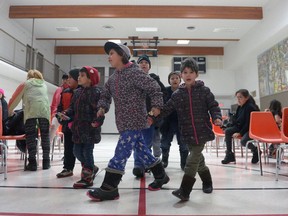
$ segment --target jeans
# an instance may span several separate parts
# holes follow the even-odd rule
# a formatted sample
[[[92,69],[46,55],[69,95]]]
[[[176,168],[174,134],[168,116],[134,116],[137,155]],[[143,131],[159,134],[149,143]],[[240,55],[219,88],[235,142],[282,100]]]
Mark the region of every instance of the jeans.
[[[74,148],[74,142],[72,140],[72,134],[71,130],[67,128],[63,133],[64,135],[64,160],[63,164],[64,164],[63,168],[68,170],[72,170],[73,171],[75,164],[76,159],[73,152]]]
[[[154,166],[158,163],[159,163],[159,159],[154,157],[152,153],[151,154],[151,149],[149,149],[145,143],[142,131],[137,131],[127,130],[129,131],[124,131],[120,133],[120,135],[115,151],[113,158],[109,161],[108,166],[106,169],[106,171],[123,175],[125,170],[125,168],[127,161],[131,155],[132,154],[132,150],[134,150],[135,154],[134,153],[135,159],[135,160],[140,161],[144,166],[144,168],[150,168]]]
[[[84,143],[86,144],[80,143],[82,144],[76,143],[78,144],[74,144],[74,147],[73,152],[75,156],[81,163],[83,167],[93,170],[94,166],[94,159],[93,155],[94,143]]]

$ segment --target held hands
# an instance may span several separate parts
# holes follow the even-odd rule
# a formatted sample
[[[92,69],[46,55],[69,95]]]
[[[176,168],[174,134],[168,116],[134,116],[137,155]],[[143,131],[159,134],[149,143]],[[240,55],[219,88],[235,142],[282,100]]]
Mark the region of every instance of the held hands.
[[[155,107],[152,107],[151,112],[150,110],[149,115],[151,115],[155,117],[157,117],[160,113],[160,109]]]

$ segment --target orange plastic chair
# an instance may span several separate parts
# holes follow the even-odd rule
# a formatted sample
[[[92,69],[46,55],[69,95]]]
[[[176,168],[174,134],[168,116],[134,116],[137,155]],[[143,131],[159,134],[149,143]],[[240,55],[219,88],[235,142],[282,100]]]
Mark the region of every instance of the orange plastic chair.
[[[246,145],[246,161],[245,168],[247,169],[248,148],[248,144],[251,143],[255,145],[257,145],[258,151],[259,163],[261,176],[263,176],[262,163],[260,152],[260,143],[264,143],[265,144],[267,143],[278,144],[278,145],[284,142],[281,137],[281,133],[279,129],[271,112],[267,112],[256,111],[252,112],[251,111],[250,120],[249,135],[252,140],[248,141]]]
[[[7,152],[8,150],[6,144],[2,141],[13,140],[24,140],[25,138],[25,134],[21,135],[3,135],[2,115],[2,105],[0,102],[0,139],[1,157],[1,166],[3,167],[4,171],[4,180],[8,179],[7,178]]]
[[[218,158],[218,153],[220,138],[224,138],[225,137],[225,133],[224,132],[220,126],[217,126],[212,123],[212,129],[215,135],[216,149],[216,154]]]
[[[278,180],[278,176],[281,163],[281,154],[284,149],[288,148],[288,144],[287,146],[288,140],[288,107],[284,107],[282,110],[282,118],[281,133],[281,137],[285,144],[281,145],[278,146],[276,153],[276,180]]]

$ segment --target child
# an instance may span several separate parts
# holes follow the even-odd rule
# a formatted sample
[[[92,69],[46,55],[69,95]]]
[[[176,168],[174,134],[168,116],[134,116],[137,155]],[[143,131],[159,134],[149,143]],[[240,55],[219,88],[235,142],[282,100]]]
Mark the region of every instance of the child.
[[[16,90],[13,94],[9,102],[9,115],[11,116],[15,107],[17,106],[22,99],[23,101],[24,119],[26,139],[27,146],[29,157],[28,159],[29,163],[25,168],[25,170],[30,171],[37,171],[37,165],[36,158],[37,148],[38,128],[40,129],[42,150],[43,150],[43,158],[42,165],[45,170],[50,168],[50,141],[49,137],[50,115],[50,111],[48,95],[47,87],[44,80],[41,72],[37,70],[29,70],[27,74],[27,80],[18,86]]]
[[[59,173],[56,174],[57,178],[61,178],[68,177],[73,175],[73,170],[75,166],[75,161],[76,159],[73,152],[74,144],[72,140],[72,132],[70,127],[69,129],[68,123],[67,121],[61,121],[57,115],[55,114],[57,118],[57,119],[62,126],[62,130],[64,137],[64,145],[63,170]],[[61,93],[60,99],[60,103],[58,105],[56,113],[65,111],[69,108],[73,94],[74,94],[75,89],[79,88],[78,83],[79,71],[78,67],[70,70],[68,74],[67,83],[69,87],[64,89],[64,87]]]
[[[107,42],[104,47],[105,51],[109,55],[108,59],[112,67],[115,67],[115,72],[109,78],[105,85],[104,91],[99,104],[100,109],[98,114],[103,115],[107,112],[111,103],[111,96],[114,100],[115,106],[116,125],[120,133],[119,140],[116,147],[114,156],[109,162],[102,185],[98,188],[88,191],[87,194],[93,201],[114,200],[119,198],[118,185],[124,173],[125,168],[128,158],[132,155],[132,150],[137,151],[137,155],[143,162],[146,168],[150,168],[155,178],[148,188],[150,190],[160,190],[163,184],[169,183],[169,178],[166,174],[161,161],[153,156],[151,152],[146,145],[143,138],[142,130],[148,127],[146,105],[145,100],[147,94],[151,99],[151,105],[154,115],[158,115],[163,103],[162,93],[159,86],[156,81],[140,69],[138,65],[129,61],[130,55],[130,50],[126,45],[118,44],[111,42]]]
[[[85,66],[79,70],[78,84],[82,87],[75,90],[69,109],[62,113],[67,116],[62,116],[62,120],[69,120],[69,118],[73,119],[73,122],[71,130],[72,132],[72,139],[74,143],[74,147],[73,151],[76,158],[80,161],[82,165],[81,180],[77,181],[73,186],[75,188],[86,188],[93,185],[93,181],[95,176],[99,169],[94,163],[93,153],[94,145],[100,142],[101,138],[100,131],[101,133],[101,126],[104,120],[97,118],[97,105],[100,98],[101,89],[96,86],[100,81],[100,77],[97,70],[94,68],[89,66]]]
[[[181,69],[181,76],[184,82],[172,95],[170,100],[165,104],[161,112],[160,117],[164,117],[167,116],[175,110],[177,112],[179,128],[181,128],[181,141],[188,145],[189,153],[184,170],[185,174],[184,175],[179,189],[172,192],[173,195],[184,201],[188,200],[194,184],[196,180],[195,178],[197,171],[203,183],[202,187],[203,193],[211,193],[213,189],[211,175],[209,169],[205,164],[205,160],[202,153],[205,143],[215,138],[210,120],[210,115],[215,125],[221,125],[222,121],[221,112],[217,102],[209,88],[204,85],[203,81],[197,80],[198,74],[198,66],[196,61],[192,58],[187,58],[182,62]]]
[[[180,158],[180,166],[183,171],[186,163],[186,160],[189,153],[188,147],[186,143],[182,143],[180,137],[180,133],[178,125],[178,121],[177,112],[175,111],[165,118],[161,128],[162,137],[161,138],[162,160],[162,162],[165,169],[168,165],[168,161],[171,144],[174,135],[176,134],[177,141],[179,146]],[[179,86],[181,81],[181,77],[180,73],[175,72],[171,72],[168,76],[168,83],[171,85],[168,87],[166,87],[166,90],[170,99],[173,93],[177,90]]]

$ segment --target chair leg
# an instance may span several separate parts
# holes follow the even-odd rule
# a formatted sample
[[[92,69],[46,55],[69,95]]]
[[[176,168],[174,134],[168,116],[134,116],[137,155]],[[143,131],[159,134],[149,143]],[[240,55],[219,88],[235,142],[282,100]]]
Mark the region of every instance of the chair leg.
[[[260,144],[257,140],[257,148],[259,161],[260,171],[261,176],[263,176],[262,164],[262,160],[260,152],[261,152],[260,145]]]
[[[1,163],[4,169],[4,180],[8,179],[7,178],[7,153],[8,149],[6,145],[1,140],[0,145],[0,146],[2,153]]]

